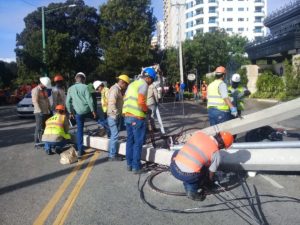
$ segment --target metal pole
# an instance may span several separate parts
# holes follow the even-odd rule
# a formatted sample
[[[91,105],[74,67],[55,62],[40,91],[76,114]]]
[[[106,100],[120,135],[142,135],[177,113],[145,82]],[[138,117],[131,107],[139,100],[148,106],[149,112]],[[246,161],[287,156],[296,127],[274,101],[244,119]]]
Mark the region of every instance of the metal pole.
[[[179,21],[178,26],[179,26],[178,28],[179,32],[178,30],[179,34],[178,36],[179,38],[179,56],[180,72],[180,79],[181,83],[184,83],[183,70],[183,64],[182,49],[181,34],[181,25]],[[180,11],[180,5],[178,8],[178,12],[181,12]],[[181,18],[180,15],[178,15],[178,18]],[[177,13],[179,14],[181,13]],[[177,19],[179,20],[181,19]]]
[[[44,76],[47,76],[46,67],[46,47],[45,32],[45,15],[44,8],[42,5],[42,49],[43,53],[42,51],[43,57],[43,72]]]

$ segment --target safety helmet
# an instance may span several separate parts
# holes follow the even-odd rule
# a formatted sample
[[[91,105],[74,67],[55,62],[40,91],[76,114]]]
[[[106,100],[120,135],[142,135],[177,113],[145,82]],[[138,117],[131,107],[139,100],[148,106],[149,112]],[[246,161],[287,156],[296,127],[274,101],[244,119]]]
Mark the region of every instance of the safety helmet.
[[[55,75],[54,80],[54,82],[63,81],[64,79],[60,74],[56,74],[58,75]]]
[[[79,72],[75,75],[75,79],[79,76],[85,77],[84,78],[85,80],[86,76],[83,72]]]
[[[94,89],[97,90],[99,86],[103,84],[104,83],[98,80],[96,81],[94,81],[93,84]]]
[[[150,67],[146,68],[142,71],[146,74],[146,75],[150,77],[153,81],[156,80],[156,73],[154,69]]]
[[[241,78],[239,74],[235,73],[234,75],[233,73],[231,80],[233,81],[231,82],[236,82],[237,83],[241,81]]]
[[[39,79],[41,84],[42,84],[47,88],[51,88],[51,79],[50,81],[49,77],[40,77],[40,79]]]
[[[222,66],[220,66],[216,68],[215,73],[218,74],[226,74],[226,68]]]
[[[119,76],[118,75],[117,79],[121,80],[127,83],[128,85],[130,82],[130,77],[129,79],[128,75],[123,74]]]
[[[65,106],[61,105],[57,105],[55,108],[55,110],[60,110],[65,111]]]
[[[214,136],[216,140],[217,141],[219,146],[218,145],[219,149],[221,149],[225,148],[225,149],[229,148],[232,144],[234,140],[234,138],[232,134],[226,131],[222,131],[218,133]]]

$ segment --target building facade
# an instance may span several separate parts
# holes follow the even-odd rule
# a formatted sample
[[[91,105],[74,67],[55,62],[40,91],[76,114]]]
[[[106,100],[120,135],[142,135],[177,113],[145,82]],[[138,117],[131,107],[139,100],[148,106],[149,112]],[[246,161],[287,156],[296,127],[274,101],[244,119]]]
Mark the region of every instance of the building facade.
[[[160,49],[164,49],[165,47],[164,36],[165,38],[164,31],[164,23],[163,21],[159,21],[156,25],[156,33],[158,45]]]
[[[270,35],[260,40],[258,40],[248,44],[245,49],[249,57],[253,64],[256,64],[256,60],[267,60],[268,64],[272,65],[274,60],[278,63],[282,62],[286,59],[291,59],[295,55],[300,54],[300,0],[295,0],[295,1],[276,11],[269,15],[264,21],[265,26],[270,29]]]
[[[198,33],[212,32],[218,29],[223,29],[230,34],[239,34],[248,38],[250,41],[259,39],[266,35],[267,30],[263,23],[264,20],[267,14],[267,0],[184,0],[164,0],[165,43],[167,47],[175,46],[179,39],[182,41],[186,39],[191,39]],[[180,35],[180,39],[177,35],[181,29]]]

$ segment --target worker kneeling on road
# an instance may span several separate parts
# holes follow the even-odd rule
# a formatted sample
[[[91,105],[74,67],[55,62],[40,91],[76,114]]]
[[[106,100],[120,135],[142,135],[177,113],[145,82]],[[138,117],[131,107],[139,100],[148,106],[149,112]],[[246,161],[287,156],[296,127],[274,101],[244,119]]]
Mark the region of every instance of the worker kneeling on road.
[[[217,170],[220,163],[221,157],[219,151],[221,149],[230,147],[233,141],[233,136],[228,132],[220,132],[213,136],[206,135],[205,133],[199,131],[194,134],[185,144],[181,150],[175,151],[172,157],[170,168],[172,173],[174,177],[182,181],[186,192],[187,197],[193,200],[201,201],[204,200],[204,196],[203,192],[199,193],[198,190],[203,184],[208,184],[209,187],[213,184],[213,180],[214,174]]]
[[[71,135],[67,133],[69,128],[68,124],[68,120],[66,119],[65,112],[65,106],[61,105],[57,105],[55,109],[56,111],[55,115],[50,118],[46,121],[46,127],[44,133],[42,137],[42,141],[45,143],[44,147],[47,154],[51,156],[52,152],[51,148],[54,148],[56,153],[60,154],[61,150],[65,145],[68,142],[66,141],[71,139]]]

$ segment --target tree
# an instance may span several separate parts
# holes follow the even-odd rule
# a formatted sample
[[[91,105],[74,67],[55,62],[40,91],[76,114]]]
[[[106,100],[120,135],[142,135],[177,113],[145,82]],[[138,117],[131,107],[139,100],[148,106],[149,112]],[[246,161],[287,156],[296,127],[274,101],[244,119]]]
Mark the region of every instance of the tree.
[[[153,11],[150,7],[151,0],[133,0],[129,1],[125,0],[111,0],[100,7],[100,45],[104,53],[104,59],[102,64],[99,69],[105,75],[108,80],[113,78],[120,73],[126,73],[130,75],[139,74],[142,67],[150,65],[153,61],[153,57],[150,50],[150,44],[152,32],[154,31],[154,27],[156,20],[153,15]]]
[[[185,73],[193,72],[197,69],[198,74],[202,75],[201,79],[204,79],[204,75],[209,72],[213,72],[216,67],[221,65],[227,67],[231,68],[234,63],[234,71],[230,71],[233,73],[243,64],[247,62],[247,58],[244,57],[245,52],[244,48],[247,42],[247,39],[238,35],[229,36],[224,30],[218,30],[214,32],[200,33],[194,36],[193,40],[185,40],[183,44],[183,59],[184,69]],[[179,78],[178,66],[177,49],[173,48],[165,50],[166,57],[163,62],[163,68],[168,71],[167,74],[173,80],[174,76],[178,80],[177,75]]]
[[[16,78],[17,74],[17,66],[15,62],[8,63],[3,61],[0,61],[0,88],[11,87],[13,86],[13,80]]]
[[[98,36],[99,18],[95,8],[85,5],[83,0],[69,0],[64,3],[52,3],[45,7],[46,39],[46,66],[51,77],[56,73],[69,74],[73,75],[75,72],[82,71],[88,74],[93,73],[97,67],[100,61],[101,53],[99,49],[99,41]],[[41,68],[43,67],[42,54],[42,33],[41,8],[39,8],[24,18],[25,24],[24,30],[19,34],[17,34],[17,46],[16,50],[17,56],[19,82],[21,82],[29,76],[36,80],[41,74]],[[70,8],[66,6],[76,3],[76,7]]]

